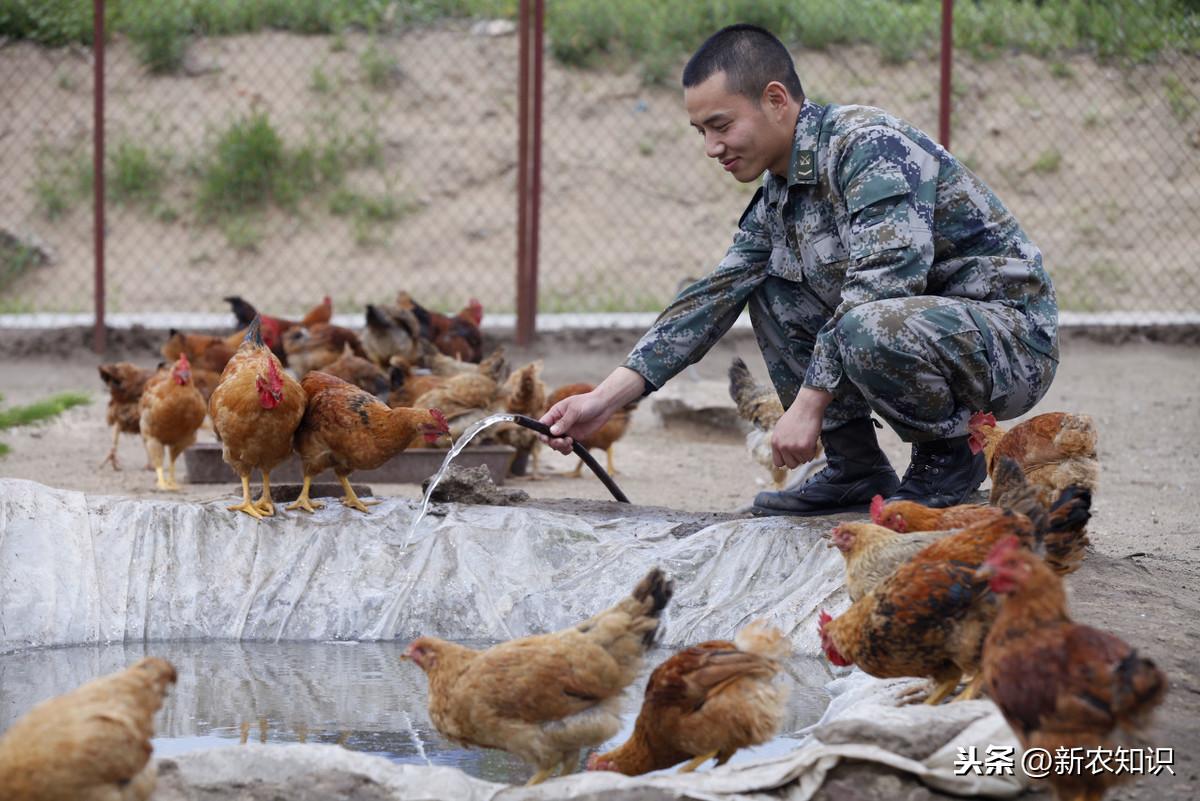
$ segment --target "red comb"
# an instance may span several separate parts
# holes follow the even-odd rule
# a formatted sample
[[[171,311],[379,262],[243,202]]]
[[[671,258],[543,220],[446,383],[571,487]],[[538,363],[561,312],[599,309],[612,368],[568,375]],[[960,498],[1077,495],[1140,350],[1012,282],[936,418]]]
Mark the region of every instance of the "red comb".
[[[824,629],[828,623],[832,621],[832,616],[824,610],[819,610],[819,630],[823,632]]]
[[[969,428],[974,429],[986,426],[994,427],[997,425],[997,421],[993,413],[980,411],[973,414],[969,421]]]
[[[1019,549],[1021,544],[1019,538],[1015,535],[1008,535],[999,541],[993,546],[986,559],[985,562],[991,562],[998,561],[1006,556],[1010,553]]]
[[[871,499],[870,512],[872,522],[877,525],[883,525],[883,518],[884,500],[881,494],[877,494]]]
[[[190,364],[186,354],[186,352],[181,352],[178,361],[179,366],[186,368],[190,368]]]
[[[430,415],[441,429],[449,433],[449,426],[447,420],[444,415],[440,410],[434,408],[428,410]]]

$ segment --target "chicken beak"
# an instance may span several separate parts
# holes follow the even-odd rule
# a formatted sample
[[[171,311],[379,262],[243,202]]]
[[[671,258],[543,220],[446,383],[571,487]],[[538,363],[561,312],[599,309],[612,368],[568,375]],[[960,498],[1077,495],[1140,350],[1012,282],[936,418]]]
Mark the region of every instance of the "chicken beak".
[[[975,571],[974,577],[978,580],[988,580],[996,574],[995,568],[989,564],[984,564]]]

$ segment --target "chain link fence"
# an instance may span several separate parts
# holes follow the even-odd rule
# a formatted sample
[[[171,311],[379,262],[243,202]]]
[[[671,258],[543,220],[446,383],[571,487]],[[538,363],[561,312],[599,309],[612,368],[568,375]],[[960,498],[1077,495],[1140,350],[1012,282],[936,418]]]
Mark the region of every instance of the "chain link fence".
[[[276,314],[297,314],[328,293],[339,312],[354,312],[403,288],[431,307],[454,311],[473,295],[491,312],[511,312],[515,306],[517,39],[511,23],[496,19],[311,36],[276,31],[190,39],[173,69],[156,72],[152,55],[117,34],[107,49],[107,309],[124,313],[224,311],[223,296],[237,294]],[[1137,320],[1162,312],[1198,312],[1200,303],[1200,58],[1177,55],[1129,68],[1079,55],[1057,60],[1016,56],[980,61],[964,55],[954,63],[952,150],[996,190],[1042,248],[1066,312],[1131,312]],[[730,181],[689,126],[675,80],[683,61],[662,70],[666,83],[646,85],[638,68],[580,70],[557,63],[546,49],[539,308],[540,312],[658,311],[682,282],[716,265],[754,188]],[[8,41],[0,50],[0,314],[89,311],[93,304],[91,179],[92,73],[90,49]],[[894,63],[869,46],[824,50],[793,49],[805,91],[818,102],[877,104],[931,132],[937,131],[937,55]]]

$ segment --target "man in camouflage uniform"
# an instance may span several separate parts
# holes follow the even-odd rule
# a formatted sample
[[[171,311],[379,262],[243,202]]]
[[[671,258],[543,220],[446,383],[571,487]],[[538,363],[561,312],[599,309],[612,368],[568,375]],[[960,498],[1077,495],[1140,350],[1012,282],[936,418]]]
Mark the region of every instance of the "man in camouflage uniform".
[[[1004,420],[1024,414],[1046,393],[1057,367],[1057,310],[1053,288],[1037,248],[991,190],[925,133],[877,108],[817,104],[805,99],[790,56],[780,41],[761,28],[739,24],[716,33],[696,52],[684,71],[685,102],[694,127],[704,136],[706,151],[740,181],[764,180],[741,219],[732,245],[715,271],[679,293],[618,369],[592,393],[560,402],[542,418],[563,436],[550,442],[560,450],[599,427],[616,408],[661,384],[704,355],[747,307],[772,380],[787,411],[771,437],[776,465],[795,467],[815,457],[819,435],[829,465],[798,489],[758,493],[753,509],[764,514],[823,514],[864,508],[875,493],[945,507],[962,501],[987,477],[983,459],[967,448],[967,421],[974,411],[987,410]],[[870,416],[872,410],[913,445],[912,463],[901,482],[879,448]]]

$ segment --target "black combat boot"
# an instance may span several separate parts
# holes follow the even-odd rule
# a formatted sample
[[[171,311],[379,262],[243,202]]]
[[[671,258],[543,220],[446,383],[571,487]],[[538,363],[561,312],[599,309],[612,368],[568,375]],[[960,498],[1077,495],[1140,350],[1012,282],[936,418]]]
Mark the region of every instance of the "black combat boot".
[[[983,453],[973,454],[968,445],[968,436],[913,444],[911,462],[898,489],[888,500],[910,500],[933,508],[942,508],[962,503],[976,490],[987,476],[986,462]]]
[[[867,511],[872,497],[877,494],[886,496],[896,491],[899,481],[885,454],[879,448],[871,418],[862,418],[821,434],[827,465],[801,486],[777,492],[759,492],[750,511],[757,515],[780,515],[811,516],[853,511]]]

